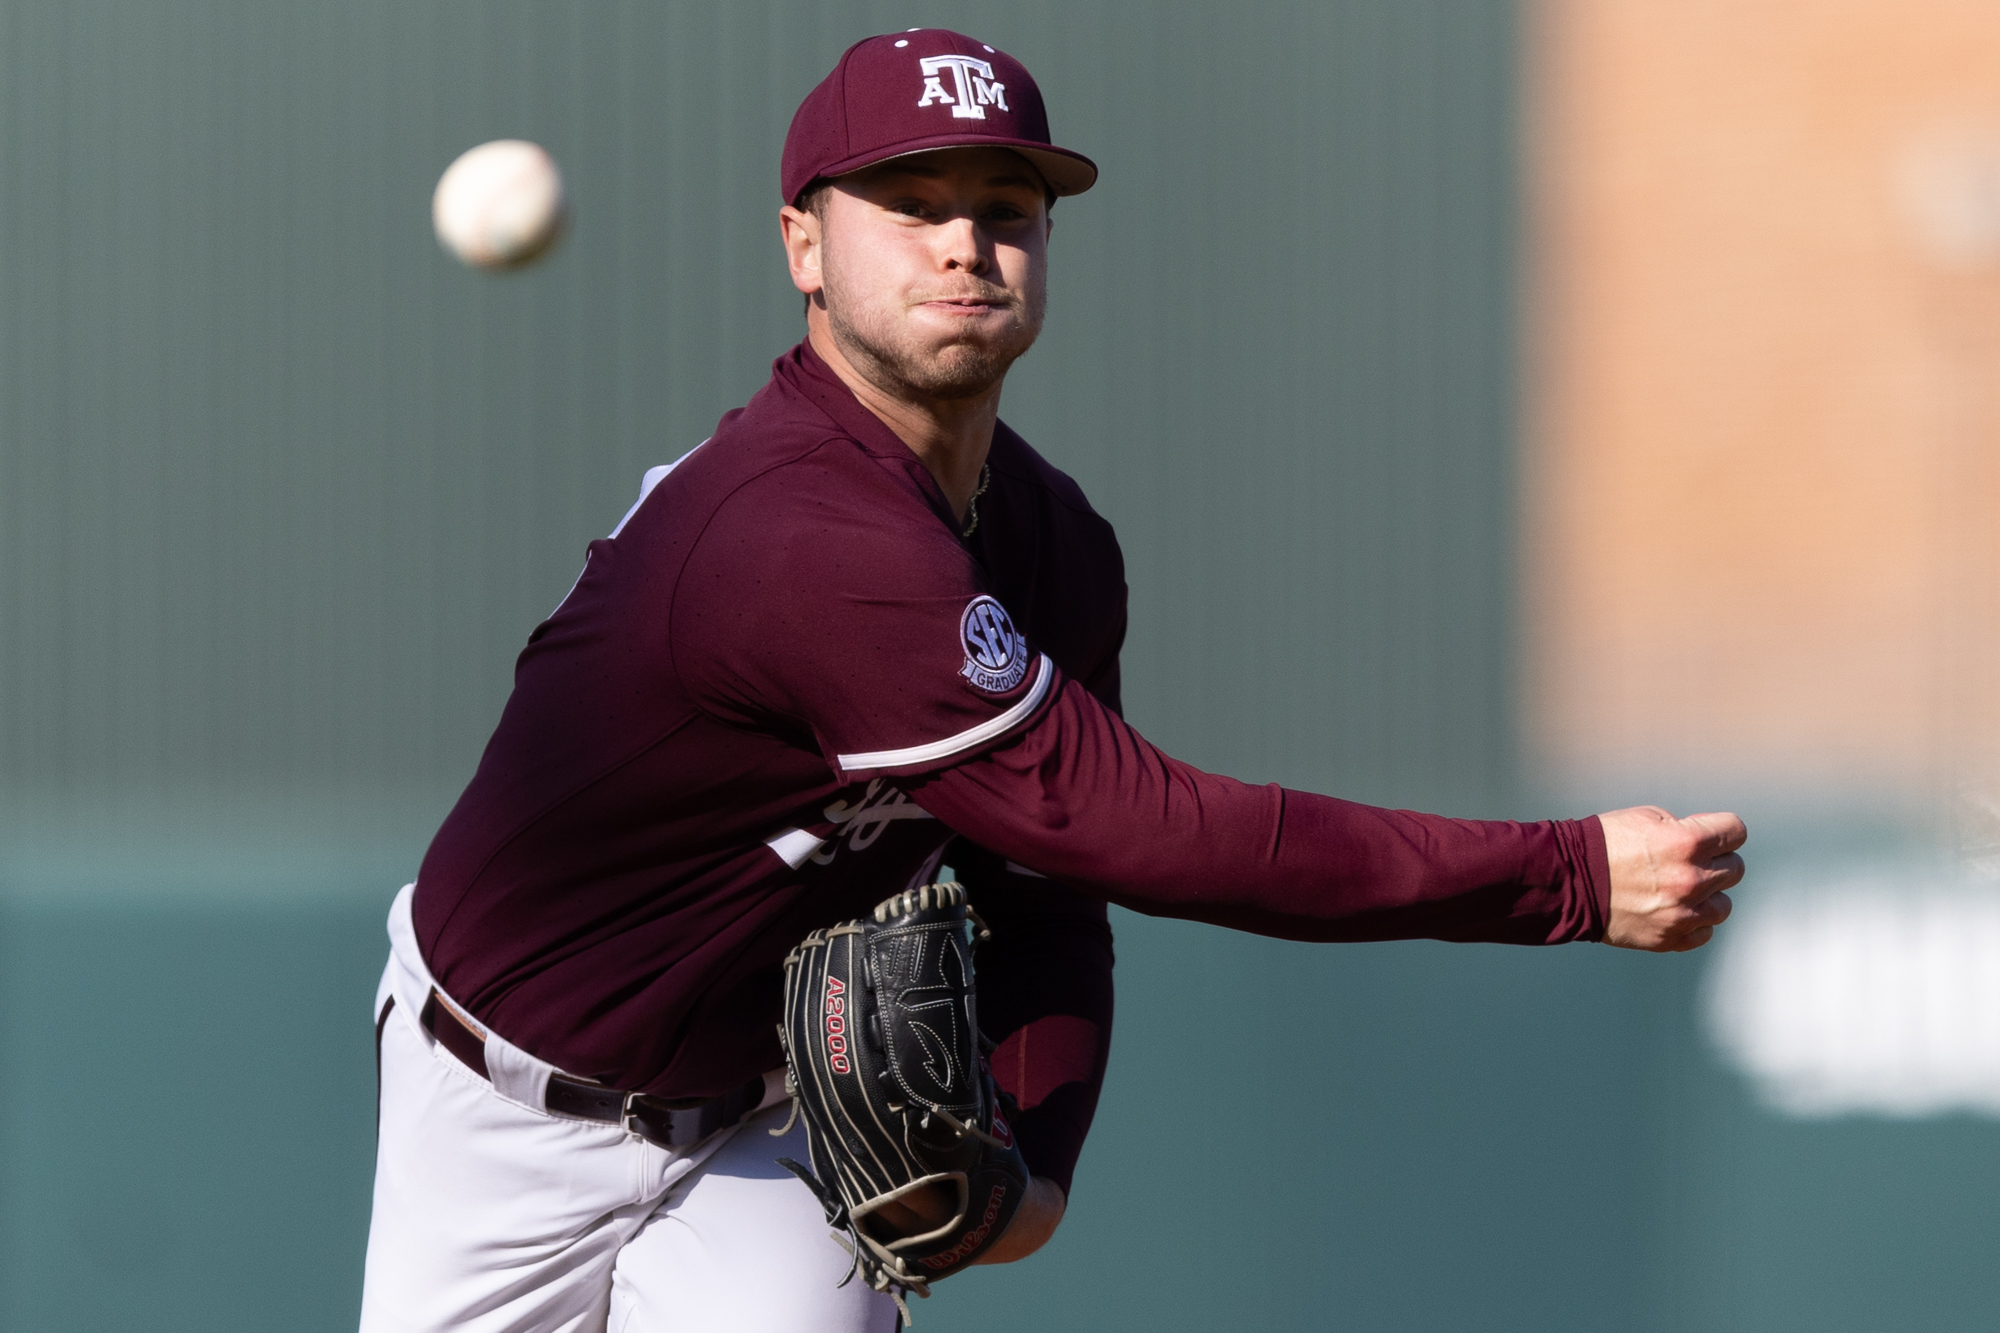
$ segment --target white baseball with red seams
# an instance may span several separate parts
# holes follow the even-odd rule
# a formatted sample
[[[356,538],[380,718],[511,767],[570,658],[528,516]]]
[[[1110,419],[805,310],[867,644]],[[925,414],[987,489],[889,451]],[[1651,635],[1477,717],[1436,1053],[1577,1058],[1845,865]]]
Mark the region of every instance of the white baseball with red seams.
[[[458,157],[441,176],[433,197],[433,223],[441,245],[467,265],[488,270],[519,268],[538,260],[553,246],[567,213],[563,182],[553,158],[539,145],[523,140],[503,139],[480,144]]]

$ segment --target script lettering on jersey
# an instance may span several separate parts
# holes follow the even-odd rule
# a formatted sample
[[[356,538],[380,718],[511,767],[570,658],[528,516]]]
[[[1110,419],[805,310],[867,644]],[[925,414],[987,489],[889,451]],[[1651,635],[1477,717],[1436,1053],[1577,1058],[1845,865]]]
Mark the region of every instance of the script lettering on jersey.
[[[922,57],[919,63],[924,85],[919,107],[941,104],[951,106],[954,119],[986,119],[986,106],[994,106],[1003,111],[1009,111],[1005,98],[1005,83],[996,80],[991,63],[960,55]],[[941,77],[947,70],[952,74],[957,95],[956,99],[946,91]]]
[[[838,977],[828,976],[824,1006],[824,1022],[829,1065],[835,1073],[845,1074],[850,1073],[851,1065],[847,1055],[848,1049],[845,1016],[845,987]]]
[[[987,1237],[999,1215],[1007,1190],[1006,1184],[996,1184],[992,1190],[982,1219],[978,1226],[964,1235],[952,1249],[939,1254],[922,1258],[920,1262],[934,1270],[948,1267],[969,1257]]]
[[[931,819],[931,815],[913,802],[899,789],[886,783],[881,777],[870,781],[858,802],[837,801],[824,807],[823,816],[837,828],[807,859],[821,865],[831,864],[842,847],[858,852],[867,850],[890,824],[902,820]]]

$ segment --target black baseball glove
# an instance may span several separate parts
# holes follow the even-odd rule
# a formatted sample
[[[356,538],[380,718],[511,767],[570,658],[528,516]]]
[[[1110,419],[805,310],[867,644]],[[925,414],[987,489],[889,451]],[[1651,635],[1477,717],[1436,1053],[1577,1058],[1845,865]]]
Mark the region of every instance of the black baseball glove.
[[[905,1293],[927,1296],[929,1283],[954,1274],[987,1250],[1003,1234],[1025,1192],[1029,1177],[989,1068],[976,1014],[972,945],[986,933],[958,883],[940,883],[900,894],[877,906],[867,919],[812,932],[786,959],[784,1017],[779,1033],[786,1052],[794,1118],[804,1117],[813,1168],[780,1158],[819,1197],[831,1226],[846,1234],[858,1271],[874,1289],[891,1294],[909,1323]]]

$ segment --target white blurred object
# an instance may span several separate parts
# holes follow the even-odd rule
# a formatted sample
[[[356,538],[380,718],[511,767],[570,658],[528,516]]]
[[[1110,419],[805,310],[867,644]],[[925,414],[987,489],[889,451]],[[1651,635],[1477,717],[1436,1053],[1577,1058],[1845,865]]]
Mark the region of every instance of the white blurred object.
[[[551,156],[538,145],[528,141],[505,139],[480,144],[458,157],[440,177],[433,199],[433,222],[441,244],[467,265],[490,270],[517,268],[533,262],[547,252],[559,235],[566,212],[561,174]]]
[[[1983,268],[2000,260],[2000,128],[1963,126],[1936,129],[1907,143],[1897,163],[1898,187],[1910,221],[1931,260],[1949,269]]]
[[[2000,889],[1985,881],[1915,892],[1885,876],[1878,881],[1852,881],[1811,893],[1777,893],[1719,931],[1722,951],[1709,978],[1707,1015],[1711,1036],[1728,1060],[1752,1080],[1764,1102],[1787,1114],[1817,1117],[1858,1114],[1910,1117],[1966,1112],[2000,1117]]]

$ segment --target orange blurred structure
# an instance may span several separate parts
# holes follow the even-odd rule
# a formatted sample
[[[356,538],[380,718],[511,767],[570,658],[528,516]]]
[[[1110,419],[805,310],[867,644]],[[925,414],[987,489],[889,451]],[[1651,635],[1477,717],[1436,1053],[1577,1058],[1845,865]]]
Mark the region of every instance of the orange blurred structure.
[[[1550,783],[1562,791],[1638,777],[1695,777],[1813,797],[1889,798],[1905,809],[1942,809],[1948,793],[1994,794],[2000,771],[2000,307],[2000,6],[1989,0],[1543,0],[1536,10],[1531,77],[1531,409],[1525,495],[1530,743]]]

